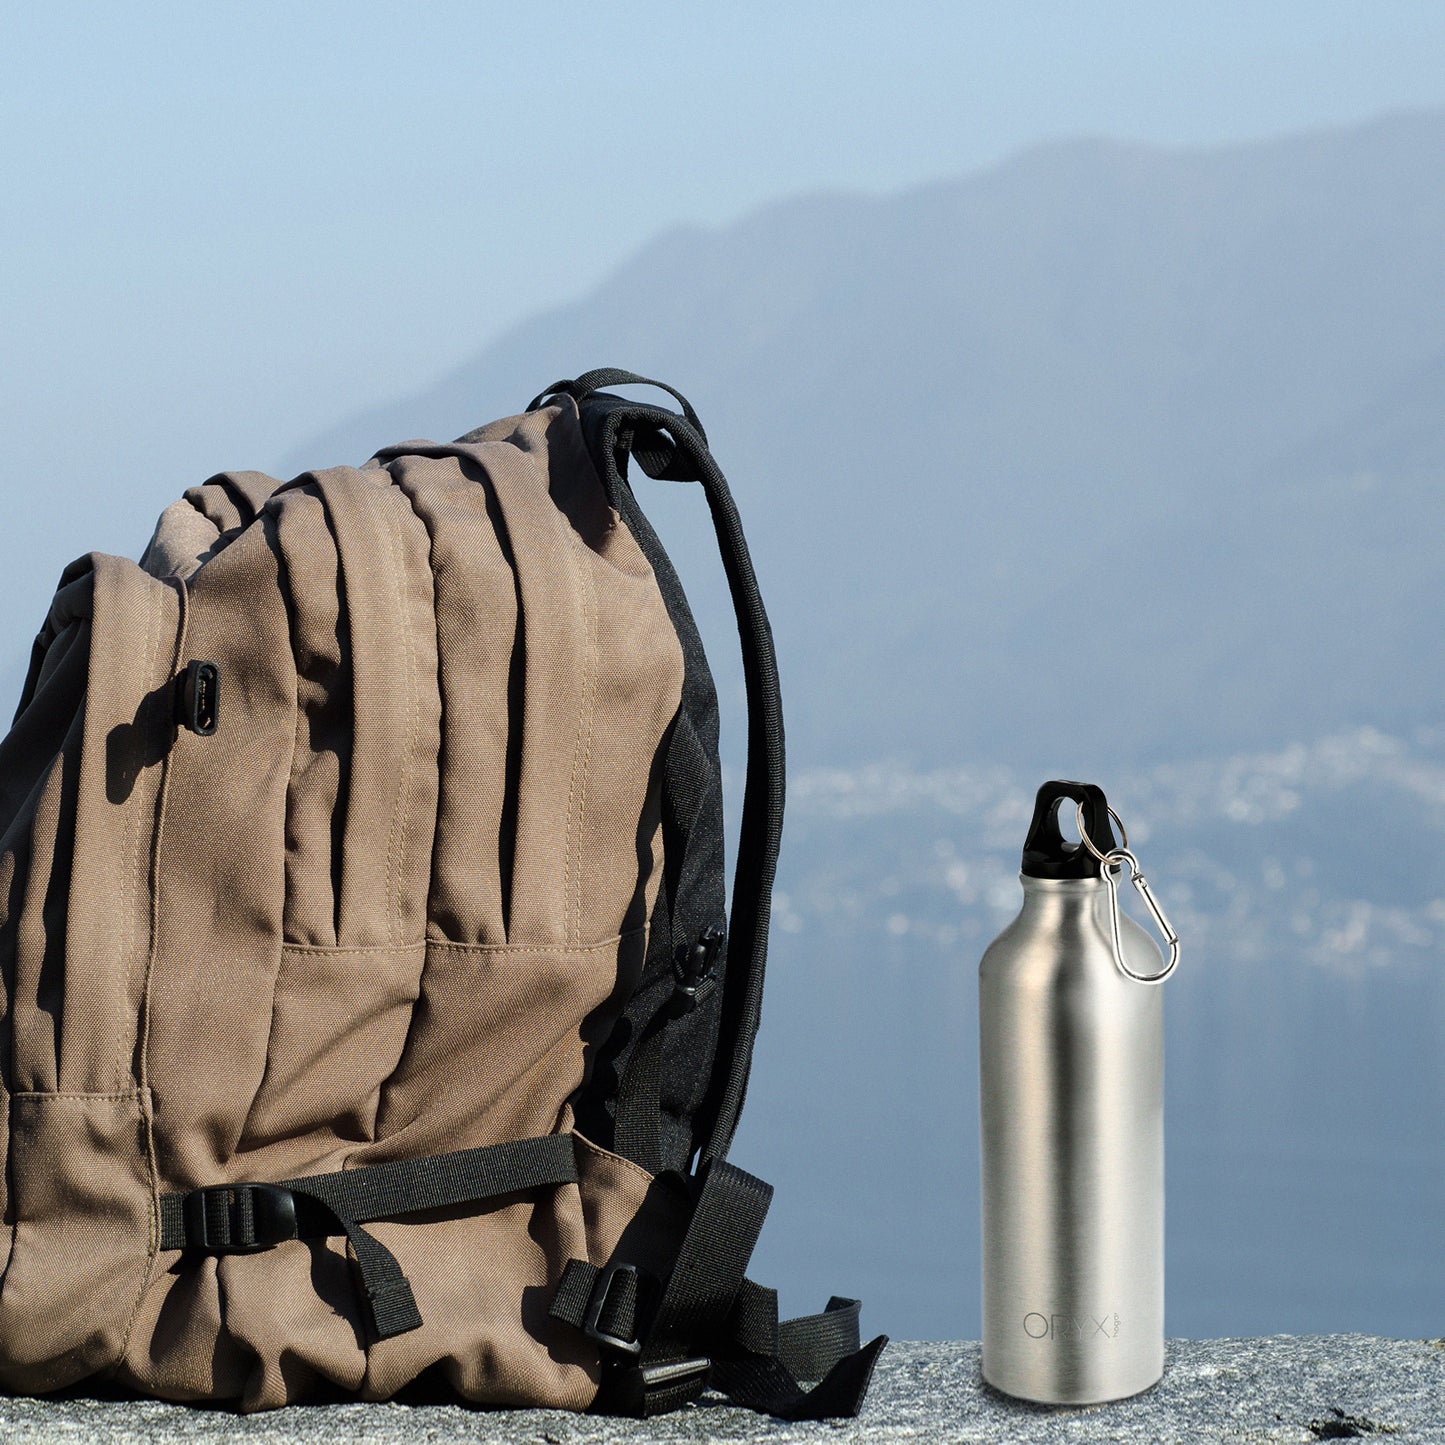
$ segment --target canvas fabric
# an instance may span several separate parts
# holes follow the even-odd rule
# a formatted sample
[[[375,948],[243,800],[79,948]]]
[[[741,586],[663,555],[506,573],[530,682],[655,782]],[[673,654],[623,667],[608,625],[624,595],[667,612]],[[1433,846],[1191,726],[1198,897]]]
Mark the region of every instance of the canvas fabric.
[[[652,570],[593,470],[571,398],[447,444],[405,443],[361,467],[312,472],[286,484],[253,472],[220,475],[167,509],[141,564],[97,554],[68,568],[39,639],[13,730],[0,746],[1,1133],[0,1387],[36,1393],[102,1375],[166,1398],[265,1407],[342,1393],[382,1400],[425,1374],[480,1403],[587,1407],[599,1388],[597,1345],[547,1312],[567,1261],[629,1259],[662,1275],[685,1220],[671,1192],[638,1165],[583,1140],[576,1184],[371,1226],[411,1278],[424,1327],[369,1342],[345,1238],[291,1240],[254,1255],[202,1256],[159,1248],[158,1198],[201,1186],[342,1170],[573,1129],[569,1104],[640,977],[662,868],[658,759],[678,711],[684,660]],[[220,666],[220,730],[204,738],[174,724],[175,679],[190,659]]]

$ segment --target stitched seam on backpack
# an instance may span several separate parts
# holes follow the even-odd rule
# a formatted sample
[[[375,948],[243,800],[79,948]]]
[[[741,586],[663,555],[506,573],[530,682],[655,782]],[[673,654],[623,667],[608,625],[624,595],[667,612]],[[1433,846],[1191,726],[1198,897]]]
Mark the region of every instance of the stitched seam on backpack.
[[[442,784],[448,770],[449,752],[446,734],[446,715],[447,701],[443,681],[443,647],[441,613],[437,589],[437,531],[442,525],[431,512],[424,515],[417,505],[426,483],[419,482],[408,488],[399,475],[393,474],[395,486],[425,539],[427,550],[424,575],[429,583],[431,624],[431,655],[434,660],[433,679],[436,691],[436,787],[431,796],[431,832],[427,862],[422,923],[424,931],[431,916],[437,877],[438,840],[442,824]],[[453,473],[452,484],[470,485],[459,459],[453,456],[449,461]],[[409,951],[419,945],[413,943],[401,946]],[[419,707],[419,679],[416,703]],[[424,937],[419,946],[427,946]]]
[[[295,720],[291,733],[291,753],[287,763],[284,828],[290,825],[293,785],[302,744],[303,708],[300,701],[301,663],[297,648],[302,633],[301,606],[293,585],[291,564],[280,536],[280,508],[268,504],[255,519],[276,567],[275,583],[280,607],[293,691]],[[342,899],[345,891],[344,846],[344,822],[350,811],[348,782],[351,764],[338,759],[338,788],[329,827],[326,870],[331,899],[325,915],[333,936],[340,936]],[[314,503],[334,564],[338,594],[336,629],[351,627],[344,589],[345,579],[339,541],[326,492],[312,482],[305,496]],[[286,928],[292,865],[283,845],[283,874],[282,929]],[[353,742],[354,746],[354,675],[347,657],[342,657],[338,666],[348,674],[353,695]],[[311,723],[306,718],[306,747],[310,751]],[[288,483],[277,492],[292,491],[293,483]],[[339,813],[343,822],[338,830],[336,817]]]
[[[392,559],[391,578],[393,594],[396,600],[395,618],[402,632],[406,659],[406,674],[411,706],[409,729],[402,761],[402,775],[394,808],[388,852],[388,899],[394,901],[395,941],[400,944],[404,931],[403,896],[402,884],[405,878],[406,817],[410,806],[415,745],[419,727],[419,704],[416,661],[411,627],[402,584],[405,574],[405,558],[401,543],[400,527],[390,505],[395,494],[389,487],[386,492],[388,537]]]
[[[143,1088],[134,1095],[146,1141],[146,1164],[149,1195],[149,1230],[147,1263],[123,1333],[122,1342],[114,1362],[106,1373],[110,1377],[118,1372],[127,1355],[159,1254],[160,1234],[159,1177],[156,1165],[153,1122],[154,1104],[148,1088]]]
[[[21,1101],[60,1102],[119,1101],[136,1099],[141,1091],[136,1088],[122,1090],[94,1092],[70,1090],[64,1091],[24,1091],[12,1093],[10,1097],[12,1103]]]
[[[151,1026],[151,982],[159,947],[160,877],[161,849],[172,775],[173,745],[163,758],[154,819],[154,826],[150,865],[150,937],[142,980],[135,1052],[138,1060],[139,1085],[143,1088],[149,1087],[149,1064],[148,1055]],[[178,595],[178,620],[173,656],[172,674],[176,674],[184,654],[190,628],[190,588],[183,578],[176,578],[173,583]],[[151,1154],[151,1168],[154,1173],[153,1131],[148,1124]]]
[[[590,668],[588,692],[586,704],[586,750],[582,764],[581,787],[578,808],[578,853],[579,863],[576,882],[576,925],[573,936],[576,940],[581,938],[583,881],[580,860],[581,849],[585,838],[585,823],[590,775],[590,763],[595,736],[596,703],[600,671],[600,615],[597,601],[595,580],[591,568],[590,564],[583,569],[584,586],[589,610],[589,655]]]
[[[574,1128],[572,1131],[575,1142],[602,1160],[622,1165],[629,1171],[634,1173],[650,1185],[656,1177],[634,1161],[605,1149]]]
[[[564,907],[571,913],[570,936],[574,941],[581,938],[581,869],[582,811],[585,804],[586,769],[590,759],[592,740],[592,719],[597,666],[597,624],[595,599],[592,594],[590,573],[574,550],[570,554],[575,597],[580,601],[586,625],[586,650],[583,660],[583,686],[572,772],[569,784],[568,813],[567,868],[564,884]],[[578,796],[579,770],[581,774],[581,797]]]
[[[386,956],[423,950],[431,944],[426,939],[403,944],[359,945],[352,946],[338,945],[311,945],[295,943],[283,940],[281,944],[282,954],[303,954],[315,956],[347,956],[351,955]]]
[[[136,936],[135,919],[139,841],[137,836],[138,794],[144,796],[142,784],[147,741],[155,700],[149,684],[153,676],[159,635],[157,610],[153,604],[147,607],[147,633],[144,665],[140,683],[148,688],[137,715],[139,722],[137,743],[141,754],[141,765],[127,809],[119,863],[124,873],[121,935],[118,941],[117,976],[111,981],[119,988],[121,1025],[115,1076],[118,1084],[132,1074],[128,1054],[133,1055],[136,1041],[127,1038],[128,1032],[123,1023],[129,1012],[130,977]],[[57,1082],[61,1061],[57,1060]]]
[[[448,940],[428,940],[426,947],[430,950],[439,950],[455,953],[493,955],[528,955],[562,957],[579,953],[603,952],[620,946],[632,940],[645,937],[649,926],[644,925],[636,929],[590,944],[563,943],[551,945],[480,944],[470,945]]]
[[[584,712],[579,710],[577,737],[574,742],[574,754],[569,786],[567,817],[567,854],[564,877],[564,927],[570,938],[575,939],[579,930],[573,910],[573,882],[576,865],[576,853],[573,836],[575,818],[574,803],[577,775],[581,752],[582,731],[585,721]],[[573,573],[574,596],[580,594],[577,576]],[[585,688],[584,684],[584,711],[585,705]]]

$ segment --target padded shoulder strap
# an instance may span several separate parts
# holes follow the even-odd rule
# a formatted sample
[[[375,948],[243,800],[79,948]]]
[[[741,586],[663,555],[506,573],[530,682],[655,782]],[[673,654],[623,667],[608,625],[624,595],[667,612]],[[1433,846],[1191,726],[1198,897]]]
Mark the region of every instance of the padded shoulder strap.
[[[531,402],[530,410],[563,393],[577,401],[590,452],[614,503],[626,482],[629,456],[652,478],[699,482],[707,498],[737,618],[743,658],[749,713],[746,781],[730,921],[718,1072],[697,1133],[703,1141],[700,1162],[726,1157],[746,1093],[754,1040],[760,1020],[772,891],[781,836],[785,787],[785,762],[781,698],[774,643],[736,506],[694,408],[673,388],[621,370],[601,369],[556,384]],[[657,385],[678,400],[683,412],[635,402],[600,389],[615,385]]]

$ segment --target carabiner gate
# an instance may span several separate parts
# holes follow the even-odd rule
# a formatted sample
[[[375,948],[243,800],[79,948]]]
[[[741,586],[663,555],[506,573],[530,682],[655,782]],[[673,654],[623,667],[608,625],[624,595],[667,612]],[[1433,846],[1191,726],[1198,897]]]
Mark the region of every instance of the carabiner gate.
[[[1109,908],[1112,944],[1116,965],[1129,979],[1146,984],[1158,984],[1165,980],[1177,965],[1180,950],[1179,939],[1160,906],[1141,871],[1136,856],[1126,847],[1116,847],[1101,857],[1101,875],[1109,890]],[[1151,914],[1167,946],[1168,958],[1164,968],[1156,974],[1145,975],[1134,972],[1125,961],[1122,943],[1118,895],[1119,875],[1127,864],[1130,872],[1130,880]]]

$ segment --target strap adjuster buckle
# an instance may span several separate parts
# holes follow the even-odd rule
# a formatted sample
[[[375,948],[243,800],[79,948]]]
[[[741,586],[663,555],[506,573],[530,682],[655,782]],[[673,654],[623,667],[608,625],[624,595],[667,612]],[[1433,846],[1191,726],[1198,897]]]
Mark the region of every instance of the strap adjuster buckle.
[[[638,1368],[640,1382],[646,1390],[656,1390],[666,1387],[679,1387],[685,1384],[705,1385],[711,1373],[713,1362],[711,1358],[701,1357]]]
[[[638,1418],[647,1418],[674,1410],[701,1397],[710,1383],[713,1361],[709,1358],[698,1357],[643,1366],[631,1366],[618,1371],[609,1382],[607,1408],[623,1415]]]
[[[255,1253],[299,1237],[295,1198],[290,1190],[273,1184],[244,1183],[232,1185],[218,1185],[192,1190],[185,1196],[182,1208],[185,1229],[186,1247],[217,1255]]]
[[[582,1333],[596,1343],[630,1356],[639,1356],[642,1350],[641,1325],[636,1326],[638,1338],[626,1339],[604,1331],[599,1324],[618,1276],[629,1275],[633,1278],[634,1298],[641,1299],[642,1274],[636,1265],[614,1262],[602,1267],[590,1296],[582,1326]]]

